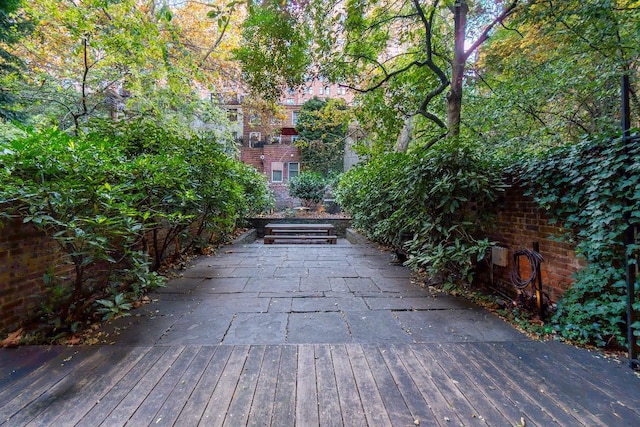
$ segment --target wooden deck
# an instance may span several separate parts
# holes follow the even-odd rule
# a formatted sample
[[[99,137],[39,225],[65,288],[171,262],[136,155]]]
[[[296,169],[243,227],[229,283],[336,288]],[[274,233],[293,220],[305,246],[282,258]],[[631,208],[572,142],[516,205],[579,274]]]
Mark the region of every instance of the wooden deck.
[[[295,426],[453,426],[466,425],[514,426],[521,425],[532,426],[633,426],[640,420],[640,381],[626,365],[559,344],[520,342],[495,344],[485,343],[412,344],[373,345],[359,344],[173,346],[132,347],[120,346],[88,347],[38,347],[0,350],[0,425],[104,426],[196,426]]]

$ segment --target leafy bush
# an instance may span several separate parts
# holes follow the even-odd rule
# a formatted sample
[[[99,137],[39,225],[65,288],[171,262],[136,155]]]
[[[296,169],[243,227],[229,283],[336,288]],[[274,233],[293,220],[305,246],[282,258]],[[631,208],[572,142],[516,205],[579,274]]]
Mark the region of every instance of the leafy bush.
[[[253,169],[239,163],[224,153],[222,146],[213,141],[182,133],[177,129],[146,123],[119,123],[117,128],[105,127],[87,135],[74,137],[54,129],[0,141],[0,218],[20,217],[26,223],[31,223],[59,244],[74,268],[71,277],[46,275],[44,284],[47,289],[39,305],[42,309],[37,315],[53,330],[73,330],[80,320],[97,312],[109,316],[123,314],[130,307],[129,302],[161,284],[163,280],[153,271],[159,267],[169,245],[180,239],[187,250],[203,239],[205,243],[222,241],[235,227],[240,216],[268,207],[270,199],[266,179]],[[152,268],[149,254],[155,257]]]
[[[296,197],[302,199],[304,206],[310,206],[320,203],[323,200],[326,187],[326,181],[319,173],[309,172],[303,172],[289,181],[288,185],[289,193],[292,197]]]
[[[444,143],[430,150],[411,153],[391,153],[373,158],[365,164],[360,164],[343,175],[335,194],[341,206],[351,214],[354,226],[363,231],[369,238],[392,246],[407,253],[408,257],[407,265],[416,268],[425,268],[433,278],[440,278],[446,282],[469,282],[472,278],[476,261],[482,258],[490,242],[480,237],[492,217],[492,205],[503,189],[500,172],[483,157],[478,147],[473,143],[457,140]]]
[[[556,149],[543,158],[529,160],[519,165],[520,177],[528,189],[528,193],[553,217],[559,219],[567,233],[562,238],[576,243],[576,252],[587,260],[589,265],[576,275],[573,287],[564,294],[553,321],[560,334],[568,339],[600,346],[626,343],[625,300],[626,289],[624,285],[626,264],[625,255],[635,263],[640,253],[638,245],[628,245],[626,255],[622,236],[627,226],[627,219],[637,227],[640,223],[640,164],[637,160],[640,156],[640,136],[636,135],[625,145],[622,140],[604,137],[584,140],[577,144]],[[640,310],[640,300],[635,309]]]

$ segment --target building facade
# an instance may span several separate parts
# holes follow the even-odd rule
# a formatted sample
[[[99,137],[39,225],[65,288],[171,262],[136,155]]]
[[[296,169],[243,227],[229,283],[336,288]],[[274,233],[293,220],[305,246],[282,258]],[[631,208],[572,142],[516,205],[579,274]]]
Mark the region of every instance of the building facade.
[[[240,102],[236,105],[231,103],[224,105],[231,117],[242,121],[242,133],[238,138],[240,145],[240,161],[253,166],[267,177],[270,187],[274,193],[278,210],[300,206],[300,202],[288,195],[287,182],[304,170],[304,165],[300,161],[300,153],[295,144],[297,136],[296,125],[299,112],[305,102],[315,97],[320,99],[337,98],[344,99],[349,105],[353,100],[353,94],[345,88],[322,79],[309,79],[301,89],[289,89],[284,92],[278,108],[274,111],[259,103]]]

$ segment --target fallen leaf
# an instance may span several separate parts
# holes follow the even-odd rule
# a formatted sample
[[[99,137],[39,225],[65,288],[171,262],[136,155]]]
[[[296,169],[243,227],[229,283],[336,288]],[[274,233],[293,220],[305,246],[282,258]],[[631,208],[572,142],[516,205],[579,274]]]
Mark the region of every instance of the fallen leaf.
[[[12,333],[9,334],[7,338],[0,342],[0,347],[13,347],[19,345],[20,342],[22,337],[21,337],[23,330],[23,328],[21,328],[16,331]]]

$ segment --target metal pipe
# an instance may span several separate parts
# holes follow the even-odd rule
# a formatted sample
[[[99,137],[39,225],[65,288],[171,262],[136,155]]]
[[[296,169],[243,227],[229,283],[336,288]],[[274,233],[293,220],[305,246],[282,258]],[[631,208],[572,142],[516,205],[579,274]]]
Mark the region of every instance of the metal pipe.
[[[635,300],[636,266],[632,261],[629,246],[635,244],[635,228],[631,222],[630,210],[625,211],[625,221],[627,225],[623,238],[624,242],[626,275],[627,301],[627,334],[629,357],[629,364],[632,369],[640,366],[638,359],[638,348],[633,326],[636,320],[636,313],[633,307]],[[623,142],[626,151],[630,143],[630,129],[631,125],[630,106],[630,84],[628,72],[622,75],[621,91],[622,109],[622,134]],[[625,197],[624,203],[627,207],[632,202]],[[629,175],[629,169],[626,170],[625,175]]]

